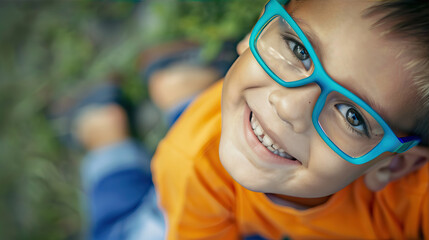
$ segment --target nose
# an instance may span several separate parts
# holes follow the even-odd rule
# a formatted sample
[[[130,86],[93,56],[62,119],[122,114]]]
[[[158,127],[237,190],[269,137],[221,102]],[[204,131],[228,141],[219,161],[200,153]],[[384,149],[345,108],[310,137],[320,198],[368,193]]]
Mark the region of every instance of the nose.
[[[313,83],[303,86],[294,88],[290,88],[282,87],[271,92],[269,96],[269,100],[270,104],[274,107],[276,111],[278,116],[284,121],[291,125],[293,129],[296,133],[302,133],[308,130],[312,125],[312,113],[316,102],[321,92],[320,88],[317,84]]]

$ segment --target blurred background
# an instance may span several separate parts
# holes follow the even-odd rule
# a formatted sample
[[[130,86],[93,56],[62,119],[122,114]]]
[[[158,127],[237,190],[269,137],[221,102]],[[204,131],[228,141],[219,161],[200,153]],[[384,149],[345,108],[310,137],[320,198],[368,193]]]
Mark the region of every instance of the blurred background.
[[[248,33],[259,15],[265,0],[217,0],[195,1],[164,0],[140,1],[91,1],[87,0],[59,1],[39,0],[17,1],[8,0],[0,2],[0,190],[0,239],[83,239],[86,231],[86,217],[79,177],[79,167],[83,152],[71,146],[64,138],[65,133],[61,121],[53,120],[53,113],[67,109],[67,104],[58,104],[68,97],[75,98],[84,90],[110,79],[120,79],[124,93],[134,106],[141,109],[137,137],[152,152],[168,127],[161,119],[160,111],[149,98],[146,69],[152,58],[144,55],[157,53],[159,44],[175,42],[189,41],[197,45],[202,59],[209,62],[218,57],[226,43],[234,45]]]

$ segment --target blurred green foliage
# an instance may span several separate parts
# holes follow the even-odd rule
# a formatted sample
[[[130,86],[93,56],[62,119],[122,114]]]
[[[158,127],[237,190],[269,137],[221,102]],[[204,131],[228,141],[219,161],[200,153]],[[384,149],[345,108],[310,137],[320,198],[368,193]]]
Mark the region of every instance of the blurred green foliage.
[[[232,41],[240,39],[248,33],[256,20],[266,0],[252,0],[248,1],[240,0],[235,0],[229,1],[225,0],[199,1],[182,1],[177,2],[173,14],[169,14],[171,24],[169,29],[169,33],[175,36],[181,36],[199,43],[203,44],[206,57],[211,58],[215,56],[220,49],[222,42],[227,40]]]
[[[0,239],[79,239],[84,237],[86,224],[79,178],[79,156],[60,143],[47,115],[48,108],[59,97],[72,93],[88,85],[98,83],[112,74],[120,75],[125,81],[124,87],[127,94],[136,104],[148,98],[137,64],[139,53],[150,45],[179,38],[186,38],[203,44],[207,59],[215,56],[223,41],[240,39],[251,29],[265,0],[193,1],[156,0],[152,1],[51,1],[12,1],[0,2],[0,109]],[[151,139],[153,147],[162,133]]]

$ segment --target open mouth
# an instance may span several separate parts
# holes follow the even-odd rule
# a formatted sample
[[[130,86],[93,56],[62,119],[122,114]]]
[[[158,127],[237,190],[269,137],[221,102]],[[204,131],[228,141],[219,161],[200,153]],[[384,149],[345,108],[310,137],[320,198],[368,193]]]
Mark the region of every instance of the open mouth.
[[[287,153],[284,149],[280,148],[278,144],[277,144],[267,135],[254,115],[251,111],[250,118],[250,123],[254,133],[259,140],[268,150],[274,154],[286,159],[291,160],[297,160],[296,158]]]

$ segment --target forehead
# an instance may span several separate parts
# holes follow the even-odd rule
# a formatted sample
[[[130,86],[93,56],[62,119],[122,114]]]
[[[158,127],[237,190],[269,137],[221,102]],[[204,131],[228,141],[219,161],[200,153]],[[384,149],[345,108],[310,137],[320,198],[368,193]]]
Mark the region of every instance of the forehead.
[[[318,46],[314,46],[319,58],[328,74],[336,81],[372,105],[378,105],[380,109],[374,108],[386,121],[391,127],[404,131],[410,130],[414,126],[415,118],[406,116],[414,116],[414,109],[407,107],[412,103],[415,89],[412,85],[400,56],[403,50],[403,44],[398,41],[390,40],[381,35],[381,29],[373,29],[373,23],[378,19],[363,17],[364,11],[376,1],[346,0],[300,0],[291,2],[287,9],[295,19],[304,32],[310,32],[317,40]]]

